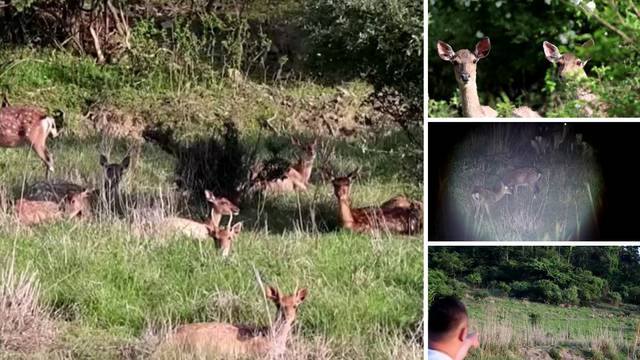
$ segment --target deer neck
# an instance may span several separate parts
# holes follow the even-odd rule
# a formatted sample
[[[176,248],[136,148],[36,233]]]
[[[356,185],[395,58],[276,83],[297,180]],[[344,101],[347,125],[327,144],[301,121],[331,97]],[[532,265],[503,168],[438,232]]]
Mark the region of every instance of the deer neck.
[[[338,199],[339,203],[339,206],[338,210],[340,219],[344,228],[352,229],[354,222],[353,214],[351,210],[349,197],[344,199]]]
[[[206,223],[212,226],[218,227],[221,221],[222,217],[222,215],[214,211],[213,207],[211,210],[210,220],[209,218]]]
[[[293,325],[293,321],[288,321],[283,318],[285,317],[279,316],[277,320],[272,324],[269,334],[269,339],[272,345],[271,348],[271,352],[274,354],[279,354],[283,353],[286,349],[286,344]]]
[[[459,85],[460,90],[462,98],[463,113],[465,117],[484,117],[484,113],[481,107],[477,91],[477,86],[474,80],[472,83],[471,81],[464,85]]]
[[[297,171],[301,176],[303,181],[307,184],[309,180],[311,175],[313,160],[309,161],[306,161],[302,159],[300,159],[293,167],[293,169]]]

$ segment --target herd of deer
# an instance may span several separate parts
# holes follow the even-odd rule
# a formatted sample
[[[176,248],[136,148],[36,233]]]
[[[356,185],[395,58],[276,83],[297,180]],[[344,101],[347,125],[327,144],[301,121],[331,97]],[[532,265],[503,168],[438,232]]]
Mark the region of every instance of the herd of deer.
[[[549,124],[539,125],[536,135],[530,140],[530,144],[537,158],[549,160],[552,153],[559,152],[563,154],[585,159],[589,159],[595,155],[593,147],[585,141],[582,133],[575,133],[569,125],[565,124]],[[515,195],[519,187],[526,187],[531,189],[534,197],[540,191],[538,183],[542,176],[541,172],[533,167],[524,167],[511,170],[504,175],[496,188],[490,188],[475,186],[471,195],[475,211],[474,217],[478,218],[482,209],[490,216],[490,207],[498,202],[507,195]]]
[[[437,51],[440,58],[445,61],[449,62],[453,65],[455,76],[462,99],[463,117],[497,117],[497,111],[488,106],[481,105],[478,95],[476,82],[477,62],[488,56],[491,49],[491,44],[489,38],[483,38],[477,43],[473,52],[466,49],[456,51],[448,44],[442,41],[437,41]],[[587,76],[584,68],[589,59],[583,61],[571,53],[562,54],[553,43],[543,41],[543,51],[547,60],[558,66],[557,73],[560,80],[571,78],[581,78]],[[581,86],[577,89],[576,98],[584,103],[584,113],[590,117],[596,114],[606,114],[608,109],[607,105],[599,100],[598,96],[589,89]],[[529,107],[523,106],[515,109],[512,113],[513,117],[540,117],[540,114]],[[593,45],[593,40],[589,40],[581,46],[588,47]]]
[[[46,166],[46,180],[30,185],[23,190],[22,197],[15,202],[14,211],[19,222],[25,225],[34,225],[64,218],[86,218],[91,217],[95,194],[108,203],[119,203],[119,184],[131,164],[128,154],[120,163],[110,163],[104,155],[99,156],[103,172],[103,188],[95,190],[74,183],[49,181],[49,174],[54,171],[53,159],[46,146],[47,137],[56,137],[64,117],[60,111],[50,117],[45,110],[31,106],[11,106],[5,98],[0,109],[0,147],[11,148],[26,145],[32,147]],[[267,329],[257,329],[221,323],[206,323],[183,325],[165,343],[177,345],[185,349],[209,350],[219,354],[243,355],[250,354],[280,354],[285,350],[287,338],[296,315],[296,308],[307,298],[307,288],[298,290],[293,295],[285,296],[275,287],[265,287],[265,296],[274,302],[277,308],[276,321]],[[345,176],[330,176],[338,203],[338,214],[343,228],[362,233],[378,231],[402,234],[414,234],[421,231],[423,220],[423,202],[411,200],[403,196],[396,196],[378,206],[359,208],[351,207],[350,191],[353,180],[358,174],[357,170]],[[228,199],[216,196],[210,191],[205,191],[205,198],[211,208],[210,217],[204,221],[175,217],[164,218],[157,226],[163,233],[180,234],[199,239],[213,238],[224,257],[229,255],[233,238],[241,232],[242,222],[232,223],[233,216],[238,215],[241,209]],[[250,174],[250,190],[272,195],[298,191],[306,191],[309,187],[316,152],[317,140],[304,145],[295,138],[292,142],[303,152],[296,163],[278,167],[267,161],[252,167]],[[226,227],[219,226],[223,216],[230,216]]]

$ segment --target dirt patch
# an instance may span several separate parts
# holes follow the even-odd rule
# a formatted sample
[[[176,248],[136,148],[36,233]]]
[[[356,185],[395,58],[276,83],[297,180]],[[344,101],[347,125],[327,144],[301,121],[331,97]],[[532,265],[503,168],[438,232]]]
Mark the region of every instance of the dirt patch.
[[[555,360],[549,355],[548,351],[549,350],[537,348],[527,348],[523,350],[523,359],[530,360]]]
[[[585,360],[585,358],[577,351],[573,349],[561,348],[527,348],[522,351],[523,359],[530,360]]]
[[[112,105],[100,104],[96,104],[91,108],[86,117],[90,120],[96,133],[100,134],[104,136],[116,139],[127,139],[142,142],[142,134],[145,127],[144,121],[141,115],[135,112],[128,111],[125,109],[118,108]]]

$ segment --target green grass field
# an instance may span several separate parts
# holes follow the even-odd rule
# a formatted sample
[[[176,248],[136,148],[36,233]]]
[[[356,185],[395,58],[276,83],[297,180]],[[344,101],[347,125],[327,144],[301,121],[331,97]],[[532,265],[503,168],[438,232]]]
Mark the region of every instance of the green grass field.
[[[640,350],[637,346],[640,317],[638,306],[626,305],[616,306],[606,305],[587,307],[563,307],[506,298],[468,296],[464,300],[467,306],[471,321],[471,329],[481,334],[481,348],[473,352],[469,359],[630,359],[635,358]]]
[[[149,358],[164,331],[176,325],[202,321],[220,321],[250,325],[267,325],[276,311],[263,297],[260,282],[277,285],[287,294],[299,287],[309,287],[310,297],[300,308],[287,359],[420,359],[424,355],[421,341],[423,292],[423,245],[421,236],[363,236],[339,230],[336,207],[331,184],[323,181],[317,170],[312,178],[314,185],[307,193],[274,199],[243,201],[237,220],[244,221],[244,229],[233,246],[230,258],[224,261],[211,242],[200,242],[180,236],[164,239],[134,236],[133,230],[152,207],[167,216],[175,213],[201,220],[207,213],[202,194],[192,194],[187,205],[175,200],[176,167],[179,159],[154,142],[146,142],[121,187],[130,200],[125,216],[117,217],[98,211],[91,220],[83,222],[66,221],[29,228],[16,225],[10,204],[20,195],[23,186],[43,179],[45,169],[30,149],[0,149],[0,271],[34,275],[40,305],[47,308],[43,316],[52,319],[53,336],[36,333],[20,348],[4,347],[3,358],[73,358],[116,359]],[[13,103],[65,108],[70,119],[64,136],[47,141],[57,163],[53,178],[99,188],[101,183],[100,152],[108,153],[112,161],[120,161],[133,142],[99,135],[85,115],[99,101],[143,120],[147,125],[157,121],[176,130],[176,135],[187,142],[210,137],[229,117],[237,123],[243,143],[252,149],[257,140],[258,121],[272,115],[274,108],[281,112],[275,124],[283,129],[282,137],[295,130],[310,138],[313,134],[299,126],[293,127],[284,106],[266,101],[251,82],[234,93],[222,79],[219,87],[191,84],[189,89],[155,79],[129,79],[115,68],[99,67],[88,61],[73,59],[64,54],[32,53],[26,50],[6,53],[11,64],[0,73],[0,85],[10,86]],[[352,187],[353,206],[375,205],[399,193],[421,199],[423,184],[407,175],[406,169],[413,167],[410,156],[397,150],[406,140],[400,132],[352,140],[320,135],[323,146],[336,147],[332,163],[337,171],[350,171],[361,165],[365,174]],[[285,86],[278,90],[294,99],[319,100],[337,90],[304,82]],[[366,93],[368,86],[362,83],[344,84],[356,97]],[[48,339],[39,347],[38,335]],[[265,154],[264,144],[260,144],[259,154]],[[225,173],[213,173],[211,177],[224,177]]]

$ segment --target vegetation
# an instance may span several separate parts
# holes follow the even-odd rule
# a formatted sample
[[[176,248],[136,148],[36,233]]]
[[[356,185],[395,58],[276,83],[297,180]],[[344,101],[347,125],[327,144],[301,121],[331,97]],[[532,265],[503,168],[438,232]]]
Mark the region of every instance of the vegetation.
[[[429,250],[429,300],[436,296],[454,294],[463,298],[468,307],[473,328],[481,333],[481,349],[471,357],[477,359],[543,358],[543,353],[549,356],[581,358],[632,358],[637,355],[637,330],[640,325],[637,300],[633,297],[640,256],[639,247],[432,247]]]
[[[640,99],[629,94],[637,93],[639,84],[638,71],[640,64],[640,12],[635,1],[627,0],[614,2],[606,0],[582,1],[551,0],[545,1],[474,1],[456,0],[452,1],[432,1],[429,5],[429,33],[433,43],[429,44],[429,98],[440,102],[429,105],[429,116],[436,117],[450,116],[452,112],[457,113],[460,105],[451,65],[441,60],[437,55],[435,41],[442,40],[452,45],[456,50],[464,48],[471,49],[482,36],[491,37],[492,47],[489,57],[479,62],[477,83],[481,103],[498,109],[506,104],[527,105],[549,117],[581,117],[590,116],[584,110],[585,103],[576,99],[576,81],[559,82],[553,65],[545,59],[542,49],[542,41],[549,41],[559,46],[562,53],[571,52],[583,60],[590,59],[585,69],[589,77],[588,83],[579,86],[588,88],[609,107],[604,116],[617,117],[632,117],[640,114]],[[591,38],[596,42],[594,46],[586,48],[579,46]]]
[[[376,205],[400,193],[419,200],[422,194],[422,171],[421,64],[421,9],[411,2],[360,2],[348,5],[329,2],[214,1],[170,2],[109,1],[97,2],[16,0],[0,9],[0,88],[12,105],[34,105],[66,111],[63,136],[47,141],[56,163],[53,178],[101,190],[103,177],[98,159],[103,152],[114,162],[131,153],[132,164],[121,187],[126,205],[121,214],[98,206],[88,222],[63,221],[26,229],[15,222],[12,205],[26,186],[42,180],[43,166],[29,148],[0,150],[0,270],[0,321],[21,317],[13,305],[18,298],[33,319],[31,328],[1,327],[0,353],[11,358],[150,358],[166,333],[179,324],[203,321],[219,321],[250,325],[267,325],[276,311],[263,299],[262,284],[277,284],[286,293],[308,286],[311,295],[300,308],[287,359],[353,359],[422,358],[422,298],[423,268],[421,236],[401,237],[383,233],[367,236],[339,230],[332,187],[323,169],[342,174],[361,166],[364,172],[351,189],[354,206]],[[208,212],[203,196],[204,188],[239,202],[241,213],[233,219],[245,223],[226,261],[211,242],[199,242],[183,236],[156,237],[146,232],[151,222],[173,215],[202,220]],[[277,197],[248,196],[243,192],[250,166],[257,161],[276,157],[295,161],[290,136],[304,141],[318,137],[320,144],[309,191]],[[368,30],[357,44],[352,42],[359,25]],[[346,23],[331,22],[337,16]]]

